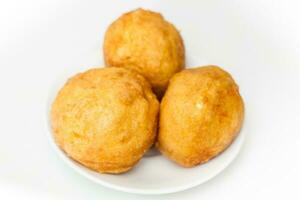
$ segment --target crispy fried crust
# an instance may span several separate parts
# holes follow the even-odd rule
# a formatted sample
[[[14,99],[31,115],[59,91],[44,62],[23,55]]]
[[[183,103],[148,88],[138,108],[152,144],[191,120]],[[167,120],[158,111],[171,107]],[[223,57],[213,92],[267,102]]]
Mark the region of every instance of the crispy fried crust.
[[[183,41],[179,33],[174,26],[165,20],[161,14],[154,12],[141,9],[138,9],[123,15],[110,25],[106,32],[103,46],[105,62],[107,66],[123,67],[133,69],[140,73],[149,80],[155,92],[159,98],[162,96],[167,86],[169,79],[177,72],[184,68],[185,64],[184,46]]]
[[[116,68],[112,67],[101,69],[92,69],[76,75],[70,79],[68,81],[59,92],[52,106],[51,113],[51,121],[54,137],[57,143],[70,157],[84,165],[96,171],[104,173],[119,173],[127,171],[133,167],[141,158],[146,151],[150,148],[154,141],[156,135],[157,119],[159,104],[154,94],[152,93],[150,84],[140,75],[128,69]]]
[[[238,87],[230,75],[219,67],[213,66],[206,66],[198,68],[184,70],[176,74],[171,80],[168,88],[160,106],[160,119],[158,141],[156,145],[162,153],[179,164],[185,167],[191,167],[208,161],[226,149],[237,135],[241,127],[244,114],[244,105]]]

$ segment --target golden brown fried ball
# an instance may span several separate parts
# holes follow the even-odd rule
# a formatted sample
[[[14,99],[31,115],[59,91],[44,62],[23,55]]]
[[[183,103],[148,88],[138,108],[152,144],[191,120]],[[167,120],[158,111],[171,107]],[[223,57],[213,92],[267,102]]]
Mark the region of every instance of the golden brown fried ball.
[[[130,68],[139,72],[150,81],[155,93],[160,97],[162,96],[167,86],[169,79],[177,72],[184,68],[185,64],[184,47],[182,39],[179,33],[174,26],[165,20],[161,14],[143,9],[138,9],[123,15],[110,25],[105,35],[104,46],[104,56],[106,65],[110,66]]]
[[[238,87],[230,75],[219,67],[213,66],[204,67],[184,70],[176,74],[171,80],[165,95],[162,100],[160,111],[160,125],[157,146],[162,153],[179,164],[186,167],[191,167],[208,161],[226,149],[237,135],[241,127],[243,119],[244,111],[243,101],[239,93]]]
[[[140,75],[128,69],[117,68],[92,69],[76,75],[70,79],[68,81],[59,92],[52,106],[51,115],[52,126],[54,137],[57,143],[70,157],[89,168],[102,173],[119,173],[127,171],[133,167],[141,158],[146,151],[150,148],[154,141],[156,135],[157,117],[159,106],[156,96],[152,93],[150,84]]]

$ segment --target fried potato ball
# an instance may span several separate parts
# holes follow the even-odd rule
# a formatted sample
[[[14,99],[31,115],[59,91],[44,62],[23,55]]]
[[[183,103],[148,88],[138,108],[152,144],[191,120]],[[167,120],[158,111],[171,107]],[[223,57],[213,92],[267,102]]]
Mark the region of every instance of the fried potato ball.
[[[76,75],[67,81],[67,82],[59,92],[52,106],[51,113],[51,123],[55,140],[58,145],[65,151],[68,156],[89,168],[102,173],[121,173],[129,170],[140,160],[143,155],[152,145],[156,136],[157,118],[159,104],[155,96],[152,92],[150,84],[142,76],[131,70],[111,67],[112,68],[92,69]]]
[[[232,78],[231,75],[220,68],[215,66],[206,66],[198,68],[184,70],[176,74],[171,80],[165,95],[162,100],[160,111],[160,125],[157,146],[162,153],[179,164],[185,167],[191,167],[206,162],[216,156],[227,148],[238,134],[242,124],[244,113],[244,108],[243,101],[239,93],[238,87]]]
[[[155,93],[161,98],[167,86],[169,79],[176,73],[185,67],[185,57],[183,41],[179,33],[174,26],[165,20],[161,14],[143,9],[138,9],[123,15],[111,24],[106,32],[104,42],[104,58],[107,66],[111,66],[129,68],[135,70],[144,76],[151,84]]]

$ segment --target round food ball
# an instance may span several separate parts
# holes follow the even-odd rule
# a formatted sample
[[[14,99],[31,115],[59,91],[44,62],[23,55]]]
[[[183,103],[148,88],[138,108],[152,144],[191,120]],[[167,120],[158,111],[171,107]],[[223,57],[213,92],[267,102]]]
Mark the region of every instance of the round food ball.
[[[183,41],[179,33],[174,26],[165,20],[161,14],[143,9],[138,9],[123,15],[110,25],[105,35],[104,44],[104,58],[107,66],[111,66],[129,68],[135,70],[144,76],[151,84],[155,93],[161,98],[167,86],[169,79],[176,73],[183,69],[185,65],[185,57]]]
[[[226,149],[231,143],[237,135],[241,127],[244,114],[244,108],[243,101],[239,93],[238,87],[230,75],[219,67],[213,66],[207,66],[198,68],[184,70],[176,74],[171,80],[165,95],[162,100],[160,111],[160,125],[157,146],[162,153],[179,164],[185,167],[191,167],[208,161]]]
[[[67,82],[59,92],[52,106],[51,113],[51,123],[55,140],[60,147],[68,156],[89,168],[102,173],[121,173],[129,170],[140,160],[143,155],[152,145],[156,136],[157,117],[159,106],[158,100],[152,92],[150,84],[140,75],[130,70],[119,68],[101,68],[97,69],[92,69],[76,75],[67,81]]]

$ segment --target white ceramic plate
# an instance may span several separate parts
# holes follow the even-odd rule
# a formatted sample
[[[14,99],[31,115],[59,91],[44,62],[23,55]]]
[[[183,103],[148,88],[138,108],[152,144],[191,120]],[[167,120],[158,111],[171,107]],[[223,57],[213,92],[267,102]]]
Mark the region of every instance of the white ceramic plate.
[[[162,155],[154,149],[151,149],[140,161],[133,169],[126,173],[120,175],[100,174],[89,169],[72,160],[55,144],[50,127],[50,122],[48,119],[49,135],[50,141],[55,150],[63,161],[67,163],[69,166],[80,174],[89,179],[104,186],[125,192],[143,194],[161,194],[178,192],[201,184],[211,179],[227,167],[234,159],[237,155],[242,145],[245,136],[245,132],[243,129],[238,136],[231,145],[231,146],[218,156],[205,164],[191,168],[184,168],[179,166]],[[49,112],[51,103],[54,99],[57,92],[63,85],[70,76],[80,72],[75,68],[73,72],[69,72],[54,84],[55,86],[50,96],[46,115],[49,116]],[[204,65],[208,63],[198,59],[188,57],[187,66],[199,66]]]

